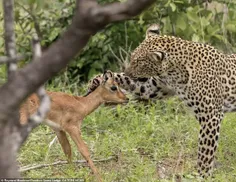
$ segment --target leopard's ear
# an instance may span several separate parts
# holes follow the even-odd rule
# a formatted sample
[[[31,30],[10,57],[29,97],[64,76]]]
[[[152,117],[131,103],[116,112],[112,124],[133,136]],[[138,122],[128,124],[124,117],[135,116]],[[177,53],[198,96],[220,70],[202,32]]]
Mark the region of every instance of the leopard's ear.
[[[157,51],[153,52],[150,52],[148,55],[150,59],[155,61],[156,62],[160,62],[164,60],[167,56],[167,54],[165,52],[161,51]]]
[[[105,70],[103,74],[102,82],[104,83],[110,78],[114,79],[114,75],[112,71],[108,70]]]
[[[146,33],[146,38],[145,36],[146,39],[152,35],[160,35],[160,26],[157,24],[153,24],[147,28]]]

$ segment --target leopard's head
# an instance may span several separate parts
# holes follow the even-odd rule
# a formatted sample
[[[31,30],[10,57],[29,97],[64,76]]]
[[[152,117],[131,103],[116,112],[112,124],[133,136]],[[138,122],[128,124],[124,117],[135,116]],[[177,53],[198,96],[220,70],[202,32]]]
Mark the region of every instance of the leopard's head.
[[[132,52],[131,57],[130,65],[128,67],[125,71],[125,72],[128,76],[135,77],[145,77],[158,76],[163,74],[164,73],[171,67],[172,63],[169,57],[168,52],[172,44],[175,43],[173,38],[172,37],[164,36],[159,35],[159,31],[155,31],[155,29],[150,29],[151,27],[150,26],[146,33],[146,37],[140,45]]]

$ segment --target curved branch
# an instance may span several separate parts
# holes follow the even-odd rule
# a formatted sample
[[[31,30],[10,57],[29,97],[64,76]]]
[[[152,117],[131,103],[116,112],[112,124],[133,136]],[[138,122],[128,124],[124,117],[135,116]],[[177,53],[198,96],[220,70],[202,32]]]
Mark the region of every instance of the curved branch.
[[[96,23],[107,24],[109,23],[123,20],[128,19],[138,14],[144,9],[156,1],[154,0],[148,0],[150,1],[144,0],[138,0],[140,1],[134,0],[129,0],[123,3],[116,2],[109,5],[98,8],[92,10],[91,13],[95,19],[96,21]]]

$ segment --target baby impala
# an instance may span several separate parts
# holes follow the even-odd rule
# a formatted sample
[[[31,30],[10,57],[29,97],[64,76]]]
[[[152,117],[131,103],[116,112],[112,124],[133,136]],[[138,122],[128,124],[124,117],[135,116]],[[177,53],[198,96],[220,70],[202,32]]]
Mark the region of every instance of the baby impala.
[[[88,163],[91,169],[95,175],[98,181],[102,181],[98,171],[90,157],[90,152],[89,154],[88,148],[81,137],[81,125],[84,118],[98,108],[101,104],[109,102],[110,103],[127,103],[128,99],[125,95],[120,89],[114,79],[113,73],[109,71],[104,73],[103,78],[102,84],[92,92],[89,93],[84,97],[70,95],[60,92],[47,92],[51,99],[51,108],[46,117],[44,123],[51,127],[55,132],[65,154],[68,158],[69,161],[71,161],[71,147],[66,135],[67,132],[75,143],[79,151]],[[20,120],[21,124],[27,123],[28,117],[36,111],[39,106],[39,98],[34,94],[28,98],[26,102],[22,104],[20,111]]]

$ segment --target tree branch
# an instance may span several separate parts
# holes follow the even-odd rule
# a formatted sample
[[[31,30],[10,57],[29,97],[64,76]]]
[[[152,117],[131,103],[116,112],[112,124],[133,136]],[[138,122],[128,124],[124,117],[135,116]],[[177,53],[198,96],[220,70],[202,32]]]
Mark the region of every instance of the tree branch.
[[[5,0],[3,1],[4,11],[4,27],[5,33],[4,31],[5,43],[5,48],[7,56],[11,59],[14,59],[16,56],[15,36],[14,29],[14,0]],[[7,62],[8,76],[17,69],[17,64],[14,62],[12,61],[8,63]]]
[[[17,110],[8,109],[12,113],[6,117],[4,111],[0,112],[0,169],[0,174],[1,178],[5,178],[10,177],[15,178],[19,177],[19,173],[17,173],[17,167],[15,157],[20,145],[21,138],[19,130],[20,125],[18,121],[19,119]],[[14,1],[12,0],[3,0],[4,18],[4,30],[5,46],[5,50],[7,55],[9,59],[14,59],[16,56],[15,38],[14,29]],[[15,72],[17,68],[17,64],[13,62],[7,62],[8,80],[14,80]],[[4,99],[15,99],[10,96]],[[0,94],[1,98],[5,96]],[[17,88],[15,88],[15,92],[17,92]],[[0,106],[4,108],[4,105]],[[9,159],[6,161],[4,160]]]
[[[13,63],[15,63],[26,58],[25,57],[24,55],[16,55],[15,57],[11,57],[1,56],[0,59],[0,64]]]
[[[96,21],[96,24],[107,24],[109,23],[118,21],[128,19],[138,14],[144,9],[152,4],[156,0],[138,0],[140,1],[134,0],[129,0],[123,3],[116,2],[105,6],[101,6],[100,8],[94,8],[91,12],[91,14]]]
[[[46,116],[46,115],[50,109],[50,99],[46,92],[43,85],[36,91],[37,96],[38,95],[40,102],[39,108],[37,109],[36,113],[35,113],[28,119],[28,123],[27,124],[22,126],[21,134],[22,138],[22,143],[26,139],[30,132],[42,122]],[[33,37],[32,43],[33,55],[33,60],[39,59],[41,57],[42,53],[42,52],[39,39],[37,34],[37,36]]]
[[[109,23],[122,20],[139,14],[142,10],[150,5],[156,0],[131,0],[121,3],[114,3],[102,6],[97,4],[95,0],[77,0],[75,14],[71,25],[68,29],[62,36],[62,37],[53,44],[45,51],[41,57],[36,59],[22,69],[16,72],[13,79],[10,80],[0,88],[0,94],[1,98],[0,107],[0,113],[5,113],[1,116],[1,120],[10,116],[12,110],[16,110],[25,98],[32,93],[46,81],[66,66],[69,61],[84,47],[92,35]]]
[[[25,12],[27,12],[32,19],[33,19],[34,25],[35,30],[37,35],[38,35],[39,39],[43,38],[42,37],[42,34],[39,23],[35,14],[30,10],[29,10],[22,5],[21,3],[17,2],[16,2],[18,6],[22,8]]]

